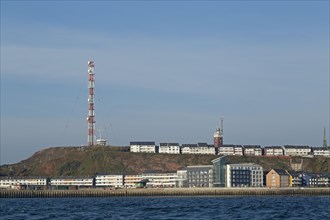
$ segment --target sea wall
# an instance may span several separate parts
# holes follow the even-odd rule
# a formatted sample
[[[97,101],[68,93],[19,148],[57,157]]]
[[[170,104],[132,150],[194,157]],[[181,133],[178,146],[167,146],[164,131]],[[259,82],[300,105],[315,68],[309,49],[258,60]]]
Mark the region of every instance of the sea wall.
[[[87,190],[0,190],[0,198],[49,198],[92,197],[176,197],[195,196],[199,197],[203,196],[207,197],[236,196],[277,196],[281,195],[296,196],[330,196],[330,188],[280,188],[276,189],[262,188],[222,188],[189,188],[185,189],[179,188],[173,189],[128,189],[106,190],[93,189]]]

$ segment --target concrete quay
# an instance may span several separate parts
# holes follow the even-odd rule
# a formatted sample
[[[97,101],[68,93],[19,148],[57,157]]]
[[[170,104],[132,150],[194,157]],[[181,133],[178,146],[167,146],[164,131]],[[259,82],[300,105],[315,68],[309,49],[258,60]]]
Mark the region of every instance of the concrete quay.
[[[282,195],[291,196],[330,196],[330,187],[325,188],[271,188],[273,189],[265,188],[168,188],[146,189],[117,189],[109,190],[95,189],[73,190],[0,190],[0,198],[68,198],[99,197],[185,197],[189,196],[194,197],[213,197],[236,196],[284,196]]]

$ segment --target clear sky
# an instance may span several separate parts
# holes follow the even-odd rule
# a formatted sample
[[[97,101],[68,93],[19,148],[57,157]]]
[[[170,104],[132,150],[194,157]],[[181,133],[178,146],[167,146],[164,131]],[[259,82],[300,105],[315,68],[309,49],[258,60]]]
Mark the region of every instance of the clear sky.
[[[91,59],[95,61],[96,127],[104,130],[103,135],[113,145],[129,145],[129,141],[143,141],[193,143],[202,142],[213,143],[213,131],[220,123],[220,118],[224,116],[224,144],[298,145],[322,146],[324,126],[329,131],[329,1],[124,1],[1,1],[1,164],[18,162],[39,150],[52,146],[78,146],[87,144],[87,61]]]

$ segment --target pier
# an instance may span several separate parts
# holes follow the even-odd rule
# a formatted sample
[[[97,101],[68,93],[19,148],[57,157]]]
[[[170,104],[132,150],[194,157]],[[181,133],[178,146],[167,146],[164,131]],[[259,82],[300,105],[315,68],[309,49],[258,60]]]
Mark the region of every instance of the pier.
[[[330,196],[330,188],[279,188],[275,189],[263,188],[195,188],[170,188],[162,189],[158,188],[156,189],[120,189],[106,190],[96,189],[74,190],[0,190],[0,198],[73,198],[96,197],[185,197],[189,196],[194,197],[214,197],[237,196],[284,196],[282,195],[291,196]]]

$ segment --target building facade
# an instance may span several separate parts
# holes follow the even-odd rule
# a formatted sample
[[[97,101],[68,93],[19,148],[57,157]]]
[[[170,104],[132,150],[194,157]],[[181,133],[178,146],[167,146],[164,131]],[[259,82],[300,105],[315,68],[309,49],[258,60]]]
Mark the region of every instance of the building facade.
[[[50,181],[50,185],[53,187],[55,187],[55,189],[59,187],[67,188],[71,186],[80,187],[93,187],[95,183],[95,181],[94,177],[59,177],[57,178],[52,178]]]
[[[49,178],[35,177],[30,177],[26,178],[22,177],[4,177],[0,178],[0,188],[13,189],[46,189],[46,187],[49,183]]]
[[[212,187],[213,185],[213,169],[212,171],[213,166],[211,165],[200,165],[196,166],[189,166],[186,168],[187,172],[187,179],[188,187]]]
[[[130,151],[133,152],[150,153],[157,153],[155,142],[130,142]]]
[[[129,188],[136,188],[136,187],[142,180],[142,175],[139,175],[131,174],[129,175],[124,175],[124,187]]]
[[[216,187],[225,187],[226,185],[226,170],[227,160],[226,156],[222,156],[220,157],[215,159],[211,161],[212,163],[212,169],[213,169],[212,173],[213,177],[213,186]]]
[[[270,188],[290,187],[291,187],[290,183],[292,183],[292,179],[290,175],[287,171],[280,169],[273,169],[269,171],[266,177],[266,186]]]
[[[238,155],[242,156],[243,154],[243,149],[242,145],[223,145],[223,146],[219,148],[218,153],[220,155]]]
[[[180,154],[180,147],[178,143],[160,143],[159,149],[159,153],[174,154]]]
[[[216,150],[214,146],[213,145],[209,145],[206,143],[200,143],[196,144],[182,144],[181,151],[182,154],[211,154],[215,155],[216,154]]]
[[[146,171],[142,173],[142,179],[148,180],[147,181],[146,186],[149,188],[174,188],[176,184],[177,178],[177,173],[175,172],[167,173],[169,172],[151,171]]]
[[[122,175],[113,175],[109,174],[107,175],[96,175],[95,180],[95,186],[98,187],[107,187],[122,188],[124,185],[124,176]]]
[[[299,146],[289,145],[285,145],[284,148],[284,155],[287,156],[306,156],[311,155],[311,148],[308,146]]]
[[[245,145],[243,146],[244,156],[262,156],[262,149],[260,145]]]
[[[259,165],[251,163],[244,163],[242,164],[227,164],[226,167],[226,187],[262,187],[263,185],[263,168]]]
[[[313,155],[316,156],[330,157],[330,147],[314,147],[313,149],[312,147]]]
[[[284,151],[282,147],[280,146],[265,146],[264,149],[264,155],[267,156],[282,156],[284,155]]]

